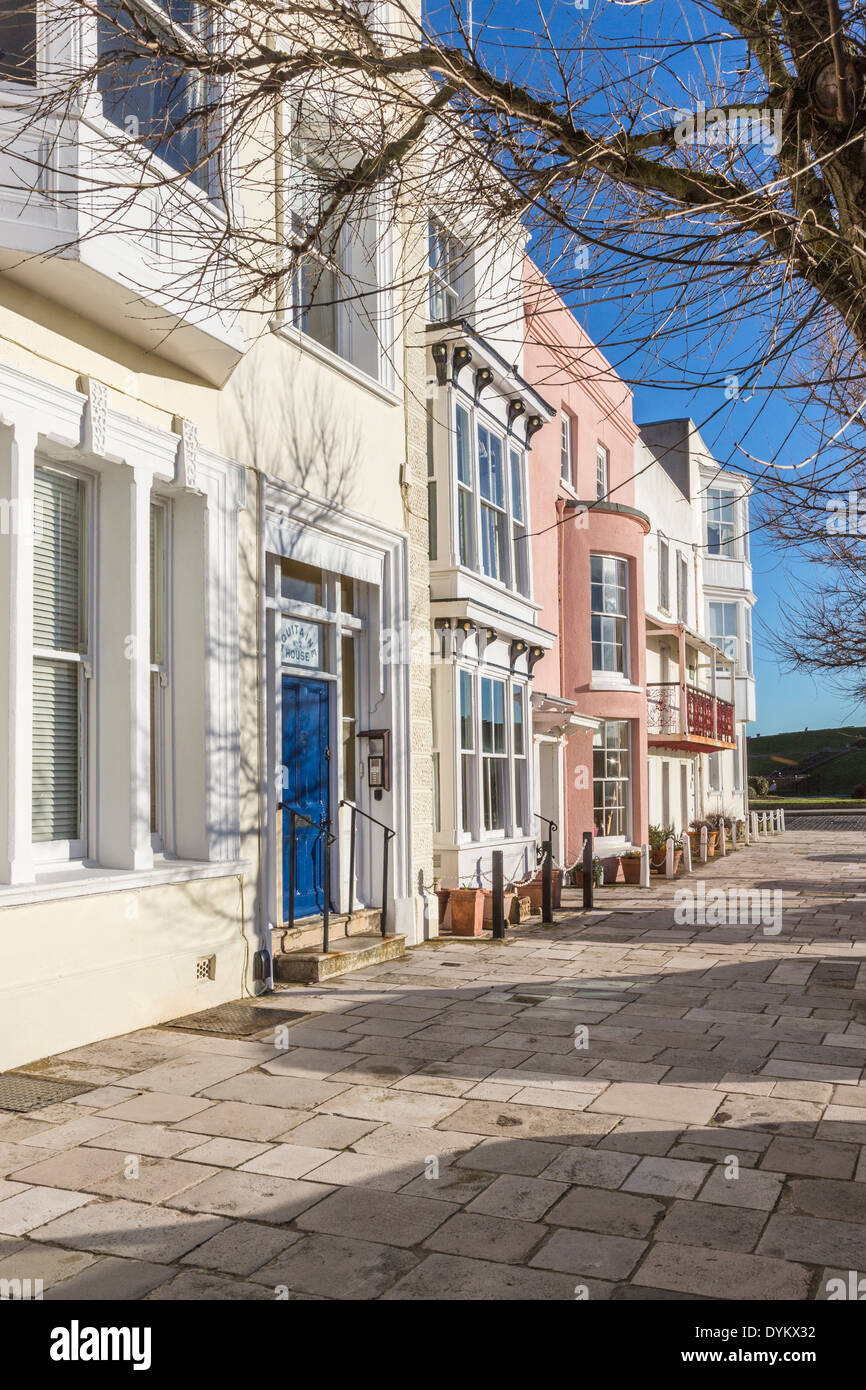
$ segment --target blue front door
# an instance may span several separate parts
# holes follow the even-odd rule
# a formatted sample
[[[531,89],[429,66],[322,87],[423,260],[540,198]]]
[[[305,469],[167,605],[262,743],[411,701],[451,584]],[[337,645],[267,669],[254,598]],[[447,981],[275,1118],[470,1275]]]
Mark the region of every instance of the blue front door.
[[[295,920],[323,911],[323,834],[315,827],[296,823],[293,876],[290,872],[291,841],[290,809],[296,810],[319,825],[324,823],[329,808],[328,763],[329,682],[284,675],[282,679],[282,761],[284,769],[283,805],[282,839],[283,921],[289,919],[289,884],[293,877]]]

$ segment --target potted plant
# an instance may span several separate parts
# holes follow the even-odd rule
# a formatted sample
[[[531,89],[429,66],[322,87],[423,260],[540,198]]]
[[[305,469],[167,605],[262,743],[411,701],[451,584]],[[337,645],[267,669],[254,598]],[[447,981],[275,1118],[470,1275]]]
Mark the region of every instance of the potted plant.
[[[534,879],[522,886],[521,895],[530,897],[533,910],[541,910],[543,887],[542,871],[540,868]],[[561,894],[563,879],[563,870],[559,868],[552,868],[552,907],[557,908],[561,907]]]
[[[693,862],[697,860],[700,854],[701,836],[701,829],[706,826],[708,833],[708,846],[709,844],[709,826],[706,820],[700,820],[693,822],[687,833],[690,841]]]
[[[718,845],[719,835],[725,833],[725,817],[723,813],[719,812],[710,813],[706,818],[706,822],[708,827],[708,854],[715,856]]]
[[[598,856],[594,856],[592,862],[592,881],[595,886],[601,886],[604,881],[604,866],[602,861]],[[576,886],[583,887],[583,868],[582,863],[575,868]]]
[[[492,923],[493,909],[493,895],[492,890],[484,890],[483,920],[486,927],[490,928]],[[517,899],[516,891],[506,888],[503,893],[504,915],[506,921],[510,921],[513,905]]]
[[[467,884],[450,890],[446,913],[446,921],[450,918],[451,934],[465,936],[479,936],[483,934],[485,893],[481,888],[472,884]]]
[[[673,871],[675,877],[678,872],[682,858],[683,846],[682,837],[674,835],[673,840],[673,847],[674,851],[673,860]]]
[[[666,863],[666,853],[667,841],[673,834],[673,828],[669,826],[663,827],[656,825],[650,825],[648,831],[651,866],[657,871],[663,871]]]
[[[623,853],[621,857],[624,881],[629,884],[640,884],[641,858],[642,858],[640,849],[632,848]]]

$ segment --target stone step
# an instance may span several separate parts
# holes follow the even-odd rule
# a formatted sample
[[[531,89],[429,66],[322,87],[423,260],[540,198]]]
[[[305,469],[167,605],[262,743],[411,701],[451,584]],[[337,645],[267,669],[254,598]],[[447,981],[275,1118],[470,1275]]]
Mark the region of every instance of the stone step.
[[[405,954],[406,937],[401,935],[382,936],[378,934],[345,936],[331,939],[329,952],[305,948],[291,950],[273,955],[273,975],[276,983],[313,983],[364,968],[368,966],[402,958]]]
[[[323,927],[323,918],[319,915],[297,920],[291,930],[286,926],[271,927],[271,951],[273,956],[296,950],[321,950]],[[346,937],[373,935],[381,930],[381,910],[376,908],[356,908],[351,915],[343,913],[330,914],[329,935],[331,944]]]

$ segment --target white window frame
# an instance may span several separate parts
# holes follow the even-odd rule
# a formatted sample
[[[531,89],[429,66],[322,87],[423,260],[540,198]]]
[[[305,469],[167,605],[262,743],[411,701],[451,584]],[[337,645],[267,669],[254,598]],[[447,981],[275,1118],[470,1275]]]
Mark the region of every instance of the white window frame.
[[[596,497],[598,501],[607,497],[610,489],[609,464],[610,458],[609,449],[598,440],[596,450]]]
[[[723,772],[720,752],[708,754],[707,763],[707,783],[708,791],[714,794],[721,794],[723,786]]]
[[[442,220],[432,212],[428,219],[427,237],[428,319],[429,323],[442,323],[459,318],[464,308],[471,269],[471,253],[468,245],[459,235],[445,227]],[[439,297],[447,307],[447,312],[437,312]],[[434,258],[434,245],[438,250]]]
[[[742,647],[740,633],[740,605],[734,600],[713,599],[708,600],[708,634],[710,642],[726,656],[734,661],[736,670],[741,670],[741,659]],[[727,632],[713,633],[713,621],[714,609],[734,610],[735,630],[733,634]],[[727,627],[722,614],[722,628]]]
[[[629,841],[632,827],[633,769],[633,733],[631,721],[627,719],[616,720],[603,720],[599,728],[593,733],[593,826],[596,824],[597,801],[596,788],[599,783],[615,782],[625,786],[626,790],[624,801],[624,830],[596,836],[596,841],[609,845],[621,843]],[[626,777],[608,777],[606,765],[603,777],[595,777],[595,753],[600,746],[605,761],[608,753],[607,736],[607,727],[611,724],[624,725],[626,729],[626,749],[617,749],[618,754],[624,751],[627,761],[628,773]],[[598,746],[594,740],[599,733],[603,742]],[[606,810],[606,805],[602,805],[602,811]]]
[[[97,491],[95,479],[91,473],[36,455],[36,469],[58,473],[75,479],[82,488],[82,521],[80,583],[85,586],[82,613],[86,636],[85,650],[78,652],[62,652],[32,644],[33,666],[37,659],[58,660],[77,665],[79,673],[79,732],[78,753],[79,775],[79,835],[71,839],[35,841],[32,831],[32,795],[31,800],[29,835],[34,865],[87,860],[88,854],[91,781],[91,727],[93,703],[90,693],[90,683],[93,675],[94,655],[97,645],[95,629],[96,617],[96,587],[95,538],[97,534]],[[32,760],[33,726],[30,730]]]
[[[574,436],[575,418],[567,411],[563,409],[560,413],[561,428],[560,459],[560,478],[571,488],[575,488],[574,459]]]
[[[689,566],[686,558],[679,549],[676,553],[677,579],[677,621],[686,625],[689,623]]]
[[[670,614],[670,550],[668,542],[664,536],[659,533],[658,540],[658,605],[660,610]]]
[[[479,806],[477,782],[478,778],[479,733],[478,724],[478,695],[475,674],[471,668],[461,665],[456,668],[456,718],[457,784],[459,800],[457,811],[457,841],[469,842],[475,840]],[[468,691],[469,703],[468,732],[472,743],[463,743],[463,691]]]
[[[707,556],[714,558],[740,559],[740,545],[738,539],[739,495],[736,489],[725,486],[709,486],[706,493],[705,518]],[[711,542],[710,534],[711,524],[718,529],[718,542]]]
[[[172,632],[172,567],[171,504],[167,499],[151,494],[150,507],[162,515],[162,604],[163,610],[162,623],[163,641],[162,662],[153,660],[153,637],[151,616],[151,645],[149,669],[151,688],[156,690],[156,712],[155,729],[151,723],[151,777],[155,779],[156,824],[151,821],[151,844],[154,852],[166,853],[170,840],[168,817],[170,801],[169,772],[171,761],[169,751]],[[153,574],[148,577],[152,587]]]
[[[611,555],[600,552],[593,552],[590,557],[591,573],[593,560],[610,561],[623,568],[625,576],[624,590],[625,598],[623,613],[606,612],[603,607],[598,614],[592,607],[592,578],[590,586],[591,650],[592,672],[593,680],[597,677],[606,681],[629,682],[631,669],[630,577],[631,571],[630,562],[626,557]],[[593,648],[597,645],[592,634],[592,621],[594,617],[611,618],[623,623],[623,671],[596,666]],[[608,644],[601,641],[602,650]],[[602,573],[602,583],[604,591],[604,577]]]
[[[475,456],[475,432],[474,412],[458,399],[455,403],[453,433],[453,467],[455,507],[454,554],[457,564],[476,573],[478,553],[477,498],[477,474]],[[460,438],[457,421],[461,413],[465,420],[466,426],[463,443],[468,471],[468,481],[460,478]],[[467,531],[468,555],[462,554],[461,533],[461,522],[464,517],[464,505]]]
[[[524,598],[531,598],[533,582],[526,452],[499,423],[475,407],[467,397],[455,391],[450,416],[450,425],[453,444],[450,463],[452,473],[451,502],[454,563],[481,577],[484,582]],[[480,458],[480,433],[483,429],[489,440],[497,441],[500,453],[502,484],[502,506],[481,497]],[[487,573],[484,568],[484,534],[483,525],[485,508],[497,514],[501,528],[503,573],[499,577]],[[458,410],[468,419],[467,454],[470,482],[461,482],[458,467]],[[461,497],[466,498],[472,555],[461,557],[460,539]],[[522,517],[518,519],[515,512],[512,468],[514,458],[518,460],[519,489]],[[522,566],[515,564],[518,534],[522,536],[519,542],[522,553]]]

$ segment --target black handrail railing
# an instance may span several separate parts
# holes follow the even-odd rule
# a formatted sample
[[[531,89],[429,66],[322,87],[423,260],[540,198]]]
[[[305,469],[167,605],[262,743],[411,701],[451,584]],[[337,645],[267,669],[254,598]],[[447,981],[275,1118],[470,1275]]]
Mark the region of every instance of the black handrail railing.
[[[558,828],[558,823],[536,811],[536,816],[548,826],[547,839],[541,843],[542,856],[542,922],[546,924],[552,924],[554,920],[553,909],[553,834]]]
[[[387,936],[388,892],[389,854],[390,842],[396,834],[394,830],[346,798],[339,801],[340,809],[344,806],[351,810],[348,903],[348,915],[351,916],[354,904],[354,879],[356,840],[356,823],[358,814],[383,830],[382,900],[380,927],[382,937]]]
[[[290,931],[294,928],[294,872],[296,832],[298,824],[304,824],[315,829],[324,836],[323,853],[323,952],[328,953],[329,947],[331,869],[331,848],[336,838],[331,832],[331,818],[326,816],[322,822],[317,821],[287,803],[278,802],[277,811],[289,811],[288,907]]]

